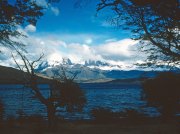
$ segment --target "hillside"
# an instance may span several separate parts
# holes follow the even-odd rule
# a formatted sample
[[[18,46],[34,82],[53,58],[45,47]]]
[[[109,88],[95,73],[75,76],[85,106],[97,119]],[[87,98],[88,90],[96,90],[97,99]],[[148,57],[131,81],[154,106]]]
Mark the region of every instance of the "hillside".
[[[75,80],[76,82],[81,83],[99,83],[103,82],[120,83],[138,83],[148,78],[152,78],[156,76],[159,72],[157,71],[151,71],[135,70],[131,70],[127,71],[123,70],[102,70],[95,68],[90,68],[85,66],[79,65],[71,65],[68,69],[67,71],[72,72],[80,72]],[[11,67],[0,66],[0,84],[16,84],[23,83],[26,76],[26,78],[28,77],[27,73],[25,73],[21,71]],[[61,71],[60,66],[57,65],[55,66],[44,68],[39,69],[35,70],[38,72],[38,82],[41,83],[47,83],[51,82],[51,77],[53,77],[55,75],[61,74]],[[69,75],[68,72],[67,75]],[[25,74],[25,78],[24,76]]]
[[[26,76],[27,77],[28,77],[27,73],[23,74],[25,73],[21,71],[11,67],[0,66],[0,84],[16,84],[23,83]],[[49,83],[51,79],[47,77],[41,76],[39,74],[38,78],[38,82],[41,83]]]
[[[138,69],[134,70],[125,70],[120,67],[122,66],[114,65],[113,65],[99,61],[91,61],[79,64],[80,63],[72,63],[70,59],[66,59],[66,60],[63,64],[64,67],[65,65],[66,73],[68,76],[72,76],[72,72],[73,73],[77,72],[78,74],[76,78],[74,79],[78,82],[85,82],[89,83],[98,82],[105,82],[117,79],[133,79],[150,78],[154,77],[161,71],[147,71]],[[56,62],[52,62],[44,61],[46,62],[42,62],[36,69],[36,71],[45,76],[49,77],[60,76],[58,75],[62,74],[62,63]]]

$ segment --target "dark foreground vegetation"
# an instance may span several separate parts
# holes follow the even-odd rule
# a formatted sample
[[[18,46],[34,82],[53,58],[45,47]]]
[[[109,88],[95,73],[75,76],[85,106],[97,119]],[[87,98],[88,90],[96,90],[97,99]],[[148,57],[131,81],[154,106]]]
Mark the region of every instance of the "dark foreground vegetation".
[[[155,106],[164,118],[171,118],[176,115],[175,114],[180,112],[180,74],[178,74],[170,72],[163,72],[165,73],[160,73],[156,78],[147,80],[143,83],[143,87],[144,95],[143,97],[146,101],[147,99],[148,105]]]
[[[61,117],[56,117],[54,121],[53,126],[49,126],[49,123],[47,119],[39,115],[26,116],[25,114],[18,113],[21,115],[17,118],[11,117],[5,117],[4,112],[4,107],[2,101],[0,104],[0,133],[3,134],[60,134],[58,133],[67,134],[180,134],[180,116],[171,116],[171,118],[165,118],[163,114],[158,117],[150,117],[143,113],[138,112],[137,110],[131,109],[127,109],[121,112],[114,112],[108,109],[101,107],[91,110],[92,120],[74,120],[76,121],[65,120]]]
[[[56,80],[53,81],[52,86],[51,96],[48,98],[43,97],[38,86],[39,77],[36,76],[35,63],[41,60],[43,55],[31,62],[28,58],[24,46],[26,45],[11,38],[18,38],[26,36],[18,30],[19,26],[23,26],[29,24],[36,26],[37,20],[44,15],[44,7],[40,6],[31,0],[19,0],[12,5],[10,1],[1,0],[0,3],[1,14],[0,29],[0,45],[15,51],[22,61],[24,65],[20,65],[17,61],[16,55],[11,54],[21,73],[25,68],[25,73],[15,75],[16,77],[11,81],[19,82],[18,75],[23,75],[23,83],[29,86],[35,94],[39,101],[46,106],[48,118],[48,121],[38,116],[33,116],[29,117],[23,116],[17,119],[12,118],[4,119],[4,107],[2,102],[0,102],[0,134],[56,134],[60,133],[65,134],[180,134],[180,123],[178,115],[180,102],[179,76],[170,73],[161,75],[154,79],[148,80],[143,84],[144,94],[143,99],[147,100],[148,104],[157,108],[162,115],[159,117],[147,117],[133,110],[126,110],[125,112],[115,113],[105,109],[100,108],[92,111],[93,121],[73,121],[69,122],[58,118],[55,115],[57,107],[66,107],[68,112],[74,110],[72,109],[81,110],[86,101],[83,94],[77,84],[73,82],[74,78],[76,74],[73,75],[72,79],[67,79],[64,69],[62,67],[64,73],[60,76],[64,81]],[[129,29],[133,35],[133,40],[140,40],[140,50],[148,54],[146,66],[168,63],[172,63],[172,65],[180,65],[179,26],[179,1],[175,0],[148,0],[144,1],[136,0],[101,0],[97,6],[97,12],[102,11],[104,8],[108,8],[115,13],[110,19],[111,23],[119,27],[123,24],[125,29]],[[6,78],[0,79],[0,80],[2,83]],[[52,0],[47,3],[51,3],[57,0]],[[1,74],[6,71],[0,71]]]
[[[160,74],[155,78],[146,80],[143,84],[143,90],[142,99],[146,100],[148,105],[156,107],[160,113],[160,117],[150,117],[133,109],[127,109],[121,112],[113,112],[110,110],[102,107],[91,110],[92,120],[83,120],[69,121],[59,117],[55,117],[56,110],[52,113],[47,110],[48,116],[46,119],[41,116],[36,115],[34,116],[26,116],[25,114],[19,113],[20,114],[19,118],[10,117],[6,118],[4,114],[5,108],[2,101],[0,101],[0,134],[56,134],[60,133],[67,134],[180,134],[180,122],[179,109],[180,103],[179,105],[180,94],[179,87],[180,82],[179,81],[180,75],[170,72],[166,72],[161,74]],[[55,98],[58,97],[58,100],[60,100],[61,104],[60,106],[66,106],[67,111],[72,111],[71,109],[73,105],[74,100],[80,100],[76,97],[80,96],[83,97],[83,94],[77,85],[65,77],[66,82],[62,83],[57,82],[59,81],[54,81],[53,85],[52,89],[66,89],[64,90],[58,90],[59,96],[54,96]],[[51,102],[55,105],[56,100]],[[72,92],[74,96],[69,96]],[[53,119],[48,117],[53,116]],[[77,90],[69,90],[72,89],[77,89]],[[77,93],[79,90],[79,94],[74,94]],[[70,99],[75,98],[72,100]]]
[[[165,120],[159,117],[154,118],[146,117],[136,113],[136,112],[132,110],[125,112],[124,113],[123,117],[122,117],[118,119],[113,117],[120,117],[118,116],[123,114],[121,113],[115,113],[101,109],[100,111],[96,110],[94,112],[94,116],[96,116],[93,120],[89,121],[85,120],[77,121],[68,121],[60,119],[56,119],[56,125],[52,128],[51,129],[48,125],[47,120],[46,120],[39,116],[35,116],[23,117],[17,119],[11,118],[8,119],[0,123],[0,130],[1,134],[60,134],[58,133],[67,134],[179,134],[180,132],[180,123],[178,119],[179,118],[175,118],[170,120]],[[95,113],[98,112],[100,113]]]

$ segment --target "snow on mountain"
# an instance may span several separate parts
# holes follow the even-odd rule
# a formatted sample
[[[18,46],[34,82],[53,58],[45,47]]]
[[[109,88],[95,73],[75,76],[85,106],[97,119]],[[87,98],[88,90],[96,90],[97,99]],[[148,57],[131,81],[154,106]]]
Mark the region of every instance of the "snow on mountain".
[[[59,65],[55,64],[51,65],[44,64],[46,68],[42,68],[42,66],[43,64],[40,65],[37,70],[41,73],[45,75],[50,77],[54,77],[59,76],[62,72],[62,67],[66,70],[66,72],[69,77],[73,76],[73,73],[78,73],[77,79],[83,80],[96,79],[101,79],[105,78],[105,77],[102,72],[103,72],[102,70],[95,68],[93,69],[81,64],[72,64],[68,59],[68,62],[64,63],[63,66],[62,65],[60,62]],[[39,68],[40,66],[40,70]]]
[[[122,70],[122,69],[124,70],[121,65],[114,65],[106,62],[98,61],[94,61],[92,60],[86,61],[83,63],[74,63],[68,58],[63,58],[62,60],[56,61],[45,61],[40,64],[37,69],[38,71],[42,72],[46,70],[55,69],[60,68],[60,66],[63,66],[67,68],[71,68],[71,70],[82,70],[80,71],[89,70],[94,71],[99,70],[97,71],[102,70],[100,71],[109,70]]]
[[[94,61],[92,60],[86,61],[83,63],[73,63],[70,59],[66,58],[64,58],[60,61],[45,61],[38,66],[37,71],[38,72],[50,77],[58,77],[62,72],[62,67],[64,67],[68,76],[70,77],[74,74],[72,73],[78,73],[76,79],[82,81],[90,80],[103,79],[123,79],[136,78],[149,77],[153,77],[157,75],[158,71],[147,71],[138,69],[138,66],[137,68],[134,66],[116,65],[100,61]]]

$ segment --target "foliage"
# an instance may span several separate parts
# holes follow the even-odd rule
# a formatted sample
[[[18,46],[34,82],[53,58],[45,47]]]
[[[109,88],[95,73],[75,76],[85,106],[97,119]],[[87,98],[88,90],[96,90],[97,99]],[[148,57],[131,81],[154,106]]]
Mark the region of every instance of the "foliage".
[[[0,123],[3,119],[4,113],[4,106],[1,100],[0,101]]]
[[[180,83],[180,78],[179,74],[175,74],[171,72],[165,72],[156,77],[158,78],[150,79],[148,80],[143,83],[143,88],[144,94],[143,99],[147,100],[147,101],[149,105],[157,107],[163,116],[168,117],[168,116],[172,116],[177,112],[178,108],[180,105],[179,103],[180,99],[180,89],[179,91]]]
[[[44,7],[38,5],[35,1],[29,0],[18,0],[14,3],[13,3],[9,0],[1,0],[0,3],[0,44],[6,47],[10,47],[11,48],[14,46],[19,46],[19,47],[23,46],[23,44],[14,40],[13,41],[13,37],[17,38],[25,35],[17,29],[19,28],[17,27],[29,24],[36,25],[37,20],[43,15],[43,11]]]
[[[177,64],[180,64],[180,44],[179,40],[180,40],[179,32],[180,26],[179,21],[180,11],[179,7],[180,3],[179,0],[144,0],[146,1],[138,0],[101,0],[97,7],[97,11],[104,10],[102,9],[107,8],[113,11],[114,15],[111,15],[110,19],[110,23],[118,27],[130,30],[133,35],[132,39],[140,40],[141,50],[147,53],[148,57],[147,62],[158,62],[160,63],[169,62]]]
[[[58,82],[57,80],[56,84],[52,84],[57,86],[55,87],[58,93],[56,93],[58,99],[57,99],[58,101],[58,105],[62,107],[66,107],[67,111],[70,112],[75,111],[73,110],[81,111],[83,107],[86,102],[86,99],[84,93],[81,89],[79,85],[76,83],[68,79],[69,80],[67,80],[63,82]]]
[[[24,45],[23,43],[16,40],[18,38],[22,37],[26,37],[26,36],[20,29],[19,31],[19,27],[24,27],[30,24],[34,26],[36,26],[36,24],[39,18],[44,15],[44,12],[47,7],[52,3],[56,3],[60,1],[61,0],[46,0],[42,2],[46,2],[47,4],[46,6],[41,4],[35,0],[1,0],[0,3],[0,45],[3,46],[10,48],[18,47],[22,49]]]
[[[111,110],[101,107],[94,109],[91,111],[91,115],[95,118],[95,120],[99,121],[103,121],[103,122],[112,120],[114,115],[113,116],[113,112]]]
[[[14,55],[12,54],[13,59],[17,66],[22,72],[23,73],[25,78],[24,79],[25,84],[31,88],[35,95],[39,100],[39,101],[47,107],[48,119],[50,127],[53,127],[55,124],[56,119],[55,116],[57,108],[58,107],[64,107],[68,110],[66,111],[81,110],[82,110],[82,108],[86,102],[86,100],[83,92],[79,86],[78,84],[73,81],[75,77],[74,75],[71,79],[66,76],[65,73],[66,75],[65,69],[63,69],[63,73],[59,76],[62,76],[63,80],[55,79],[48,80],[51,81],[50,95],[48,98],[44,97],[40,90],[40,88],[38,86],[37,75],[35,71],[35,67],[37,66],[39,61],[43,58],[44,54],[41,55],[36,59],[32,61],[27,58],[23,51],[16,50],[17,54],[20,58],[22,60],[22,64],[19,63],[16,59]],[[26,74],[28,74],[29,75],[24,75]]]
[[[139,113],[137,110],[133,109],[125,109],[124,111],[118,112],[114,112],[109,109],[104,108],[102,107],[98,107],[100,108],[93,109],[91,112],[91,114],[96,121],[104,122],[117,121],[121,119],[122,121],[122,119],[126,119],[130,121],[136,121],[140,119],[142,119],[146,116],[142,113]]]
[[[85,94],[81,88],[78,83],[74,82],[74,80],[77,76],[79,72],[79,71],[72,72],[68,67],[66,59],[63,59],[63,60],[62,64],[61,62],[59,68],[56,69],[59,70],[55,73],[54,74],[54,78],[52,86],[52,91],[56,93],[55,94],[51,96],[58,99],[56,99],[57,101],[59,106],[64,107],[66,108],[68,112],[73,112],[74,110],[77,111],[81,111],[86,102]]]
[[[146,117],[146,114],[140,112],[135,109],[125,109],[125,111],[123,113],[124,117],[125,117],[133,121],[137,121]]]

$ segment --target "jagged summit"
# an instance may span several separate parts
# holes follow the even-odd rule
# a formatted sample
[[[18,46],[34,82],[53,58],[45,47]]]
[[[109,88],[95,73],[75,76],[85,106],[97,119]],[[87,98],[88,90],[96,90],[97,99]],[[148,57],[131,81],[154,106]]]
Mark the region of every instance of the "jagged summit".
[[[65,67],[67,72],[78,72],[78,75],[76,79],[80,81],[93,80],[93,81],[99,79],[103,80],[115,79],[126,79],[137,78],[137,79],[145,77],[152,77],[156,76],[159,71],[168,71],[168,67],[166,66],[159,66],[159,70],[154,71],[148,70],[144,70],[135,66],[116,65],[112,64],[102,61],[96,60],[98,61],[90,60],[80,63],[74,63],[68,58],[63,58],[62,60],[58,61],[45,61],[40,64],[36,70],[37,70],[37,72],[42,74],[46,76],[52,77],[57,76],[62,73],[62,66]]]
[[[80,81],[95,80],[105,80],[120,79],[139,78],[146,76],[147,77],[152,77],[156,75],[156,72],[152,71],[147,72],[142,70],[123,70],[121,65],[112,65],[112,64],[100,61],[96,61],[90,60],[86,61],[83,63],[74,63],[68,58],[65,59],[63,59],[62,62],[54,62],[54,64],[51,60],[50,64],[48,61],[41,63],[37,69],[37,72],[42,74],[46,76],[52,77],[57,76],[62,73],[62,66],[64,66],[65,67],[67,72],[78,72],[78,75],[76,79]]]
[[[63,65],[67,66],[71,68],[76,68],[87,67],[93,69],[108,70],[122,70],[122,66],[120,65],[115,65],[105,62],[98,60],[97,61],[93,60],[88,60],[81,63],[74,63],[68,58],[63,58],[62,60],[56,61],[50,60],[52,61],[45,61],[40,64],[37,69],[38,70],[43,70],[49,68],[57,67]]]

